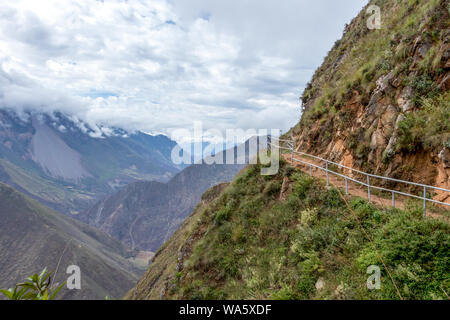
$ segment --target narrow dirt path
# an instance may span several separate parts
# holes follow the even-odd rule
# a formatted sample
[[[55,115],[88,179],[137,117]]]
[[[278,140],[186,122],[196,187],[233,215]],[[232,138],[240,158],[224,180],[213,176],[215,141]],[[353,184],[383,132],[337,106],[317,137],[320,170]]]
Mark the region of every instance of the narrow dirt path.
[[[351,195],[363,198],[368,199],[368,188],[352,181],[348,180],[348,193]],[[314,177],[326,179],[326,172],[317,168],[312,167],[312,169],[307,165],[294,161],[293,166],[300,169],[305,173],[310,174]],[[392,199],[381,197],[374,193],[374,189],[371,189],[371,193],[370,202],[385,207],[392,207]],[[345,179],[330,173],[328,175],[330,185],[336,186],[345,190]],[[406,197],[395,194],[395,208],[405,209],[405,205]],[[317,160],[313,159],[296,154],[294,158],[300,160],[319,166],[325,166]],[[428,210],[426,215],[432,217],[448,219],[448,218],[441,215],[433,213]],[[283,158],[289,163],[291,163],[291,154],[283,154]],[[347,172],[346,175],[351,176]]]
[[[134,250],[135,248],[135,241],[134,239],[132,229],[133,231],[134,226],[139,218],[139,215],[132,223],[130,226],[129,230],[129,234],[131,242],[131,249]]]

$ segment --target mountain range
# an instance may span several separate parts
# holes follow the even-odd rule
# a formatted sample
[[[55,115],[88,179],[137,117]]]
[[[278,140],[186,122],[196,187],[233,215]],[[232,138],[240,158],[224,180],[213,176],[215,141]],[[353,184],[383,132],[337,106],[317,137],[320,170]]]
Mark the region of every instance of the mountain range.
[[[106,232],[130,247],[136,249],[154,252],[166,241],[192,211],[200,201],[203,193],[209,188],[218,184],[231,181],[239,171],[245,167],[258,151],[263,149],[263,140],[257,137],[253,137],[239,146],[215,154],[216,160],[222,157],[223,163],[226,163],[226,158],[231,152],[235,164],[205,164],[208,159],[204,159],[202,163],[190,165],[166,183],[151,181],[142,181],[133,183],[100,201],[90,209],[80,214],[79,219],[84,222]],[[251,142],[258,147],[252,152],[250,146]],[[246,152],[238,155],[238,148]]]
[[[450,241],[449,212],[446,208],[426,203],[428,213],[424,217],[424,202],[419,200],[396,198],[393,207],[370,197],[363,199],[355,192],[346,194],[348,179],[340,185],[320,175],[311,167],[303,170],[282,160],[278,174],[264,177],[260,175],[260,165],[249,165],[232,182],[209,190],[202,201],[174,234],[156,253],[146,273],[124,298],[136,300],[154,299],[203,300],[285,300],[376,299],[447,300],[449,291],[449,245]],[[345,28],[344,34],[334,45],[302,94],[302,118],[283,138],[294,140],[296,150],[330,160],[361,171],[450,189],[450,25],[448,0],[383,1],[371,0]],[[396,190],[407,191],[393,179],[383,182],[368,178],[368,186],[380,184]],[[374,266],[380,268],[380,290],[371,290],[369,283]],[[379,11],[381,15],[381,28],[368,28],[369,13]],[[442,202],[450,203],[449,191],[439,190],[426,195]],[[391,194],[376,191],[377,198],[391,201]],[[421,196],[427,191],[417,186],[407,190]],[[347,175],[358,177],[353,171],[341,170]]]
[[[131,251],[121,243],[105,233],[44,206],[36,201],[0,182],[0,288],[9,288],[22,281],[32,274],[41,272],[45,268],[56,272],[53,280],[55,284],[65,282],[69,276],[66,272],[68,266],[73,265],[80,267],[81,273],[81,290],[68,290],[65,286],[59,295],[61,299],[105,299],[106,296],[120,298],[130,289],[143,271],[137,262],[140,257],[137,251]]]
[[[100,199],[130,183],[141,180],[167,181],[184,167],[171,163],[171,151],[176,144],[164,135],[153,136],[140,132],[129,133],[121,129],[100,128],[93,129],[87,124],[60,113],[48,114],[27,113],[21,114],[8,110],[0,110],[0,181],[8,184],[54,209],[64,213],[76,214],[87,209]]]
[[[336,42],[302,94],[302,118],[283,138],[293,140],[296,150],[322,157],[352,168],[392,178],[388,182],[368,181],[368,202],[346,188],[347,194],[326,175],[326,183],[313,174],[313,167],[307,174],[281,157],[279,171],[271,176],[262,176],[260,163],[248,165],[257,153],[266,147],[264,139],[254,137],[239,146],[217,153],[214,158],[234,158],[235,164],[209,164],[210,157],[189,166],[171,163],[171,151],[178,144],[166,137],[89,124],[62,113],[43,114],[31,112],[19,113],[3,109],[0,114],[0,288],[10,287],[45,267],[56,271],[55,282],[65,281],[67,265],[79,265],[82,271],[82,291],[62,291],[62,299],[103,299],[107,296],[130,299],[257,299],[447,299],[450,289],[448,281],[450,233],[446,208],[426,203],[429,215],[424,217],[423,201],[397,199],[397,208],[376,203],[377,199],[391,201],[391,195],[376,191],[371,199],[371,186],[383,185],[403,191],[394,179],[403,179],[450,189],[450,21],[447,0],[372,1],[347,25],[342,38]],[[380,266],[383,273],[381,290],[367,290],[368,266]],[[372,5],[380,7],[383,16],[381,29],[368,29],[367,12]],[[449,203],[449,193],[443,189],[430,193],[429,197]],[[423,186],[409,189],[419,196]],[[252,154],[250,145],[255,139],[258,147]],[[246,150],[242,159],[236,151]]]

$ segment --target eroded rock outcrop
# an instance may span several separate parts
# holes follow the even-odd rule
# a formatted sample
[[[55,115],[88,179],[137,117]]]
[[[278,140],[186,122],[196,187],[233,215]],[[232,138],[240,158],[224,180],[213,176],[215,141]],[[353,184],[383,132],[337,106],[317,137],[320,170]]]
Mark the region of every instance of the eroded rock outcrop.
[[[383,12],[402,12],[411,19],[422,21],[418,29],[409,28],[405,18],[394,23],[388,22],[379,30],[368,30],[365,25],[366,19],[364,11],[349,24],[341,40],[336,43],[304,92],[302,98],[304,112],[301,121],[291,132],[295,137],[297,149],[333,160],[345,165],[373,173],[432,185],[448,189],[450,185],[449,158],[450,150],[449,88],[450,82],[450,47],[449,12],[445,1],[434,3],[419,1],[422,12],[396,2],[384,3]],[[437,191],[433,196],[437,199],[444,199],[444,195]]]

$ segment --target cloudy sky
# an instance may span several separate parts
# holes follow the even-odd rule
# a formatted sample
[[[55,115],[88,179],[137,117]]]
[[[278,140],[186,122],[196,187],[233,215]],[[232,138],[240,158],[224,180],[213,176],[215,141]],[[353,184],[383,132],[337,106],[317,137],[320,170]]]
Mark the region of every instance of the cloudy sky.
[[[153,132],[163,132],[175,128],[191,128],[194,120],[202,121],[205,128],[276,128],[287,130],[299,120],[300,114],[298,97],[336,39],[340,38],[344,27],[366,4],[367,0],[152,0],[15,0],[3,2],[0,8],[0,106],[20,110],[61,111],[74,115],[87,122]]]

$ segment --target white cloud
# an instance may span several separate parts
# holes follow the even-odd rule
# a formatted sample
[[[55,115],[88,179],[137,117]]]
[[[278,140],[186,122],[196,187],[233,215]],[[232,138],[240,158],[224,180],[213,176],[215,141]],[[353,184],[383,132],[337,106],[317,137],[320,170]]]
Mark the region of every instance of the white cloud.
[[[101,0],[17,0],[3,3],[0,9],[0,106],[19,110],[60,111],[68,113],[91,124],[108,125],[151,132],[167,132],[172,128],[192,127],[193,120],[202,120],[205,128],[276,128],[287,129],[299,120],[298,97],[314,71],[336,39],[340,37],[345,23],[358,13],[367,0],[323,1],[306,0],[288,1],[261,0],[235,1],[188,0],[183,1],[155,0]]]

